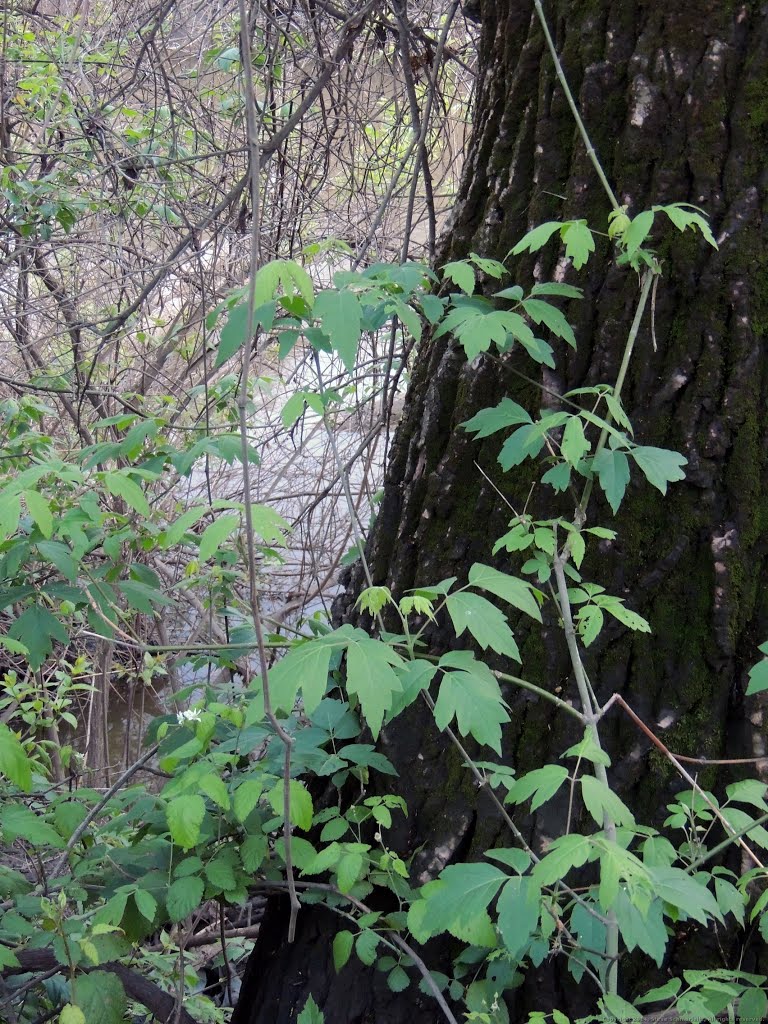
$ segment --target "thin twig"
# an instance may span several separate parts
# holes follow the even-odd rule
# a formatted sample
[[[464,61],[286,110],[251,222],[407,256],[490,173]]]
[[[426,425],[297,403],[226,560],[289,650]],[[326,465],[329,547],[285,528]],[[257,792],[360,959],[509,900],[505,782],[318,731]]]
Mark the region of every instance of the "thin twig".
[[[260,173],[261,155],[251,58],[250,23],[245,0],[239,0],[241,46],[248,142],[250,157],[250,187],[252,210],[250,269],[247,297],[246,338],[243,345],[241,379],[238,401],[239,422],[242,452],[243,500],[246,530],[246,543],[249,602],[257,643],[266,717],[285,748],[283,779],[283,828],[286,874],[290,896],[290,916],[287,941],[293,942],[300,904],[296,893],[291,850],[290,789],[290,769],[293,738],[281,725],[274,712],[270,694],[268,665],[257,586],[257,563],[255,549],[246,410],[247,410],[249,369],[255,306],[256,276],[261,262],[260,213]]]

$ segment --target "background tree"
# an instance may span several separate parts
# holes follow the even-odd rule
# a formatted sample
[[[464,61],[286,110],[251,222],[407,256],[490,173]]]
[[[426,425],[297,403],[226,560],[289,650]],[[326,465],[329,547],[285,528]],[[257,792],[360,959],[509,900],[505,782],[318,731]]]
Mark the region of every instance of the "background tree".
[[[606,630],[590,651],[589,670],[601,701],[618,691],[659,731],[671,750],[690,757],[747,758],[765,754],[763,708],[743,698],[747,670],[768,625],[765,577],[767,546],[768,372],[764,358],[766,246],[765,70],[768,53],[768,16],[757,2],[680,4],[555,1],[545,6],[556,46],[603,165],[619,200],[634,214],[656,202],[687,201],[703,207],[711,218],[719,252],[689,234],[658,240],[664,275],[623,395],[630,418],[642,442],[681,450],[688,458],[686,481],[671,492],[660,516],[653,491],[632,487],[617,522],[619,540],[599,551],[599,579],[651,621],[653,636]],[[384,497],[367,552],[375,583],[387,583],[398,597],[406,589],[464,573],[472,561],[485,559],[515,510],[553,508],[524,473],[499,475],[497,438],[477,444],[459,425],[506,394],[534,410],[570,388],[615,379],[637,292],[607,259],[593,262],[585,280],[586,297],[567,311],[577,328],[578,349],[559,354],[557,375],[546,370],[538,381],[513,358],[482,355],[468,364],[458,344],[444,337],[421,346],[388,466]],[[503,260],[531,224],[584,216],[595,228],[607,224],[607,205],[549,60],[533,5],[482,0],[471,8],[480,23],[478,92],[466,169],[450,231],[438,254],[438,263],[474,252]],[[297,943],[286,946],[284,906],[270,907],[246,977],[235,1024],[291,1021],[311,990],[333,1024],[357,1021],[432,1021],[434,1005],[387,992],[374,970],[351,963],[336,977],[330,959],[330,936],[338,926],[327,911],[301,911]],[[426,875],[491,844],[498,826],[493,812],[437,734],[430,716],[416,706],[381,741],[398,770],[410,817],[388,839]],[[569,738],[542,701],[512,694],[513,720],[505,738],[505,754],[520,772],[561,751]],[[672,784],[667,765],[617,716],[615,751],[628,751],[619,770],[639,807],[652,816],[662,810]],[[566,691],[571,684],[565,650],[553,630],[527,635],[521,629],[524,670],[541,685]],[[549,1005],[575,1013],[587,1006],[569,989],[556,959],[530,975],[515,997],[515,1014]],[[515,264],[515,281],[568,279],[570,268],[553,247]],[[554,800],[528,824],[535,843],[547,837],[564,808]],[[354,571],[338,614],[350,617],[363,574]],[[681,937],[673,953],[678,963],[701,965],[705,950],[687,948]],[[452,642],[448,632],[430,631],[432,650],[440,652]],[[708,768],[702,778],[713,786],[716,773]],[[720,955],[735,955],[727,938]]]
[[[215,359],[223,309],[247,277],[253,205],[249,190],[238,3],[176,5],[149,1],[97,10],[60,5],[10,4],[3,20],[0,113],[0,185],[5,204],[0,227],[0,380],[5,436],[16,430],[17,403],[42,433],[94,466],[159,456],[166,473],[148,500],[160,516],[189,504],[241,497],[242,480],[232,469],[237,373]],[[262,162],[258,217],[263,257],[305,260],[316,280],[328,281],[337,266],[433,253],[438,224],[454,191],[472,70],[461,55],[470,40],[456,4],[381,5],[370,2],[348,5],[267,2],[250,6],[254,88]],[[340,559],[351,546],[352,519],[343,504],[340,474],[322,425],[303,416],[304,403],[285,416],[288,396],[314,384],[314,370],[299,351],[289,364],[279,364],[274,345],[254,351],[248,440],[261,461],[253,476],[254,499],[269,502],[293,523],[290,557],[269,572],[269,606],[278,628],[307,606],[321,610],[335,584]],[[228,640],[229,623],[212,610],[223,596],[194,578],[190,587],[176,564],[126,535],[133,563],[148,563],[179,600],[134,623],[135,648],[104,643],[97,657],[99,685],[91,692],[86,767],[129,762],[141,745],[144,698],[140,644]],[[388,339],[376,339],[353,379],[331,361],[324,384],[344,391],[334,409],[335,445],[354,490],[355,514],[364,520],[378,486],[407,338],[394,330]],[[127,669],[112,711],[108,710],[109,681]],[[176,448],[188,453],[173,467],[164,459]],[[48,579],[52,565],[43,562],[39,579]],[[170,663],[172,689],[182,681]]]

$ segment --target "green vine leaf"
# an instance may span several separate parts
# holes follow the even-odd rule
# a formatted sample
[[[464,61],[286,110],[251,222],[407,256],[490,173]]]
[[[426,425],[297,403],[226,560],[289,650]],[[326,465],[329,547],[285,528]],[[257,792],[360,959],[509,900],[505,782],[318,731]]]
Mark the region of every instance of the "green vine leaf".
[[[127,998],[121,981],[115,974],[105,971],[93,971],[87,974],[78,974],[74,983],[74,990],[77,1004],[82,1011],[88,1024],[122,1024],[127,1008]]]
[[[170,919],[172,923],[180,922],[193,913],[202,902],[204,890],[204,882],[198,875],[177,878],[170,886],[166,896],[166,908]]]
[[[354,937],[350,931],[345,929],[338,932],[334,937],[332,947],[334,967],[337,973],[339,972],[348,961],[353,947]]]
[[[166,807],[166,817],[173,842],[186,850],[194,846],[199,839],[201,826],[205,813],[205,803],[202,797],[197,794],[185,794],[172,799]]]
[[[324,1015],[320,1010],[311,994],[310,995],[297,1019],[297,1024],[325,1024],[325,1019]]]
[[[0,772],[15,785],[27,793],[31,792],[32,784],[31,766],[23,747],[17,737],[5,724],[0,723]]]

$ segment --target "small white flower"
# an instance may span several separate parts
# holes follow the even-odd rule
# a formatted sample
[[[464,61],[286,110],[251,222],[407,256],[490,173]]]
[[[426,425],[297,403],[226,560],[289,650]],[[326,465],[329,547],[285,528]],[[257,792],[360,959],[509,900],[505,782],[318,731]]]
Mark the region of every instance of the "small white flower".
[[[180,726],[186,722],[196,722],[201,721],[201,711],[198,709],[189,709],[177,713],[177,721]]]

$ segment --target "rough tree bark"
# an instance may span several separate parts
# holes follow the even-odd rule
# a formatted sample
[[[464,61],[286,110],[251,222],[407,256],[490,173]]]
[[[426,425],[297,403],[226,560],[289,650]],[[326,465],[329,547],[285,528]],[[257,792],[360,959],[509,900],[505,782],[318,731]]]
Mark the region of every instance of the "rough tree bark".
[[[763,755],[765,731],[759,701],[743,699],[746,673],[768,631],[768,424],[768,365],[763,348],[768,316],[768,250],[765,237],[768,124],[768,9],[756,0],[699,0],[698,4],[647,0],[554,0],[545,6],[562,61],[612,185],[633,214],[655,202],[689,201],[706,209],[721,247],[716,253],[691,234],[668,232],[658,248],[665,268],[655,307],[655,347],[647,317],[623,397],[641,442],[681,450],[689,459],[686,482],[674,485],[664,500],[646,484],[632,483],[616,525],[620,538],[585,566],[587,578],[597,580],[651,620],[652,637],[608,629],[590,651],[590,673],[601,699],[618,690],[680,754],[715,757]],[[498,437],[475,443],[458,425],[506,394],[537,409],[540,392],[514,374],[515,364],[484,356],[468,365],[455,343],[442,339],[421,346],[389,465],[384,500],[368,550],[374,581],[402,590],[464,573],[474,560],[490,561],[490,544],[506,527],[510,514],[479,466],[518,508],[526,503],[531,475],[498,475]],[[479,90],[465,177],[441,260],[464,258],[470,251],[503,259],[531,224],[583,216],[597,229],[606,226],[607,206],[558,85],[530,0],[480,0]],[[336,977],[330,961],[330,941],[338,925],[328,911],[303,910],[296,944],[286,946],[284,907],[274,903],[250,962],[234,1024],[292,1022],[311,991],[331,1024],[420,1024],[441,1019],[435,1002],[411,989],[398,996],[386,991],[382,975],[352,962]],[[381,740],[400,773],[399,790],[407,799],[410,815],[387,840],[413,859],[416,877],[485,848],[496,837],[498,821],[422,708],[414,706]],[[544,381],[556,391],[614,379],[638,293],[632,274],[611,267],[606,238],[579,282],[587,296],[566,310],[577,329],[578,349],[558,352],[558,370]],[[617,713],[610,742],[620,780],[641,817],[654,818],[676,783],[669,767]],[[514,718],[505,735],[506,755],[521,772],[558,755],[572,738],[570,728],[530,695],[508,694]],[[569,986],[563,961],[545,963],[508,1002],[517,1020],[525,1007],[583,1012],[595,994]],[[563,641],[555,628],[527,633],[519,624],[524,673],[545,687],[572,687]],[[550,255],[518,263],[514,277],[523,284],[565,270]],[[557,833],[562,807],[553,801],[529,825],[534,840]],[[676,962],[702,964],[702,950],[674,940]],[[436,629],[431,638],[437,652],[452,644],[448,631]],[[348,582],[346,615],[362,579],[354,572]],[[445,950],[438,946],[424,955],[438,969]],[[611,514],[597,499],[595,521],[606,522]],[[531,505],[545,508],[537,490]]]

